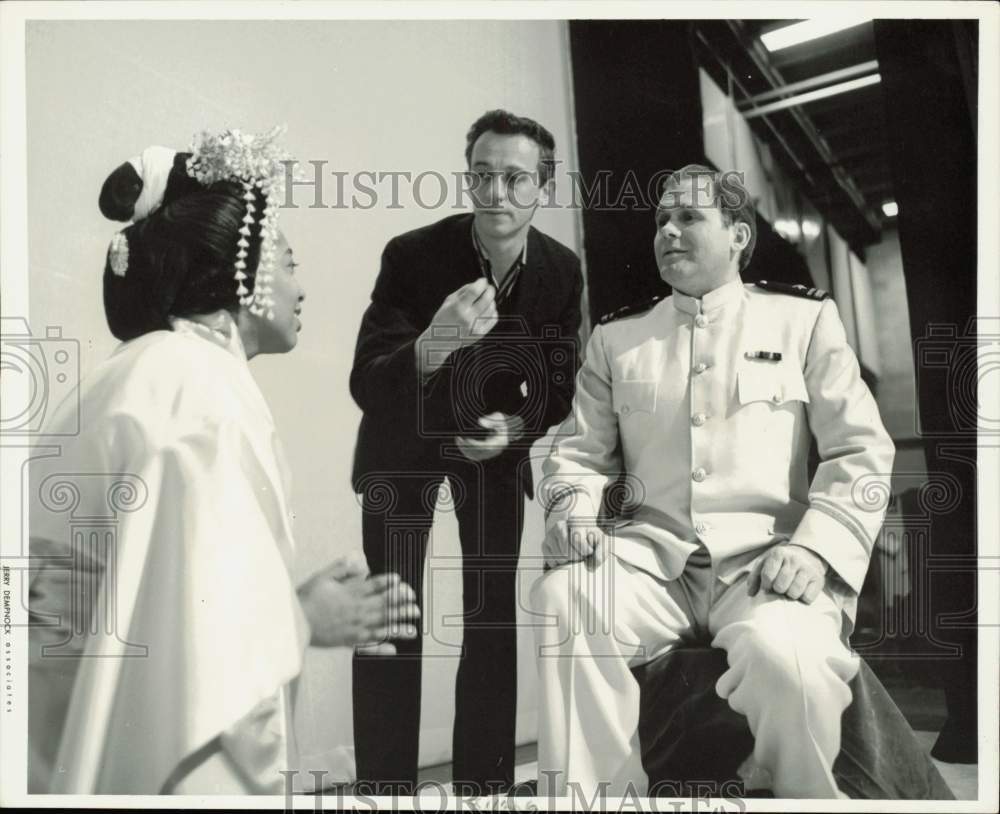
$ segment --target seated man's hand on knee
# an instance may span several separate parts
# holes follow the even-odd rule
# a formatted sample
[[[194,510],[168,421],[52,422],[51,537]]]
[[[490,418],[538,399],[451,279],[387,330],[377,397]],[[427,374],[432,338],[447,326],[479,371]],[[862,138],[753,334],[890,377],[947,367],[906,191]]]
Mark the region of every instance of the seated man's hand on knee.
[[[595,564],[600,564],[606,555],[606,539],[602,531],[591,522],[576,521],[572,519],[551,517],[547,525],[546,535],[542,547],[545,566],[552,567],[592,558]]]
[[[750,575],[747,585],[750,596],[754,596],[761,590],[785,596],[790,599],[801,601],[806,604],[811,604],[824,589],[829,565],[825,560],[813,551],[795,544],[779,544],[772,547],[760,561]]]

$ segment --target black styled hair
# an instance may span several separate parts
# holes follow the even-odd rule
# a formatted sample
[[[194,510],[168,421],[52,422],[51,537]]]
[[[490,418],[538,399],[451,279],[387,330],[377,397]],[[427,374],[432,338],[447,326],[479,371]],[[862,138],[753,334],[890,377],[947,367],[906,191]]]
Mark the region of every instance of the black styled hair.
[[[501,135],[523,135],[531,139],[538,145],[540,154],[538,167],[539,185],[544,185],[553,177],[555,169],[555,140],[551,133],[542,125],[530,118],[518,116],[502,109],[497,109],[485,113],[476,120],[467,133],[465,154],[467,166],[471,168],[471,157],[474,144],[480,136],[487,132],[492,132]]]
[[[160,207],[143,219],[124,228],[129,260],[124,275],[112,270],[110,251],[106,260],[103,280],[105,313],[111,333],[123,342],[156,330],[169,329],[169,316],[186,316],[226,309],[235,314],[239,310],[235,265],[241,226],[247,210],[242,184],[224,180],[205,187],[188,175],[185,166],[190,153],[176,154]],[[102,213],[112,220],[129,221],[144,184],[132,164],[127,161],[111,173],[102,187],[99,202]],[[246,261],[247,289],[252,289],[260,254],[261,218],[266,204],[261,192],[255,188],[255,211],[250,228]]]
[[[752,257],[757,238],[756,211],[753,200],[744,184],[744,173],[736,171],[719,171],[700,164],[689,164],[671,173],[664,182],[663,189],[673,184],[677,184],[682,178],[710,179],[712,200],[719,209],[726,224],[741,223],[748,224],[750,231],[750,238],[747,245],[742,251],[739,262],[739,268],[742,272],[748,265]]]

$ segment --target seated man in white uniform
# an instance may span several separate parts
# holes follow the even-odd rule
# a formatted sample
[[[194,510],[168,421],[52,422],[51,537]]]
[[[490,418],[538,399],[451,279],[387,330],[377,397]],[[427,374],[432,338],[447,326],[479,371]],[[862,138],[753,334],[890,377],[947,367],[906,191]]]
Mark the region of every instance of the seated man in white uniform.
[[[883,519],[894,450],[845,334],[834,302],[819,290],[769,283],[743,285],[739,273],[749,262],[756,236],[754,207],[738,173],[722,174],[692,164],[669,177],[657,210],[654,250],[662,278],[673,287],[673,295],[611,315],[594,329],[578,379],[574,407],[543,467],[547,513],[544,552],[549,569],[532,591],[540,676],[539,793],[621,796],[648,792],[638,741],[639,686],[629,669],[697,639],[726,650],[729,668],[715,685],[718,694],[747,719],[756,746],[739,771],[748,788],[770,788],[778,797],[825,798],[840,797],[831,769],[840,747],[840,724],[858,662],[846,644],[872,547]],[[597,525],[604,488],[621,476],[627,480],[624,509],[612,525]],[[821,461],[810,484],[807,459],[814,436]]]

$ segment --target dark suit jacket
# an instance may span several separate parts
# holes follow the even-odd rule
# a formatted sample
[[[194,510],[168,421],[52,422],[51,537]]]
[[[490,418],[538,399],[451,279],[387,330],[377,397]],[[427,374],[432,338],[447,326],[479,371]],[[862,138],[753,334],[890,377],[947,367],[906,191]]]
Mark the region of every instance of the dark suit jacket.
[[[531,443],[569,414],[578,359],[582,278],[579,258],[568,248],[531,227],[528,235],[527,258],[507,308],[501,307],[499,324],[482,340],[455,353],[426,383],[419,384],[414,342],[427,327],[447,295],[482,275],[471,237],[472,214],[460,214],[393,238],[386,246],[370,304],[362,318],[350,380],[351,394],[363,412],[354,457],[352,484],[359,492],[367,475],[440,469],[441,445],[453,445],[455,435],[479,432],[477,418],[490,412],[518,413],[525,420],[527,435],[495,460],[516,470],[529,453]],[[534,493],[528,466],[523,484],[529,497]]]

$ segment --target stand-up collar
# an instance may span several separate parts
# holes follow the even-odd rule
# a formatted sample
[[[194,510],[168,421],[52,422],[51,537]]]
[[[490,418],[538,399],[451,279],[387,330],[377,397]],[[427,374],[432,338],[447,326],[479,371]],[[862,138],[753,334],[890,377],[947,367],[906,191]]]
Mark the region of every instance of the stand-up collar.
[[[726,283],[710,292],[706,293],[702,298],[696,298],[674,291],[672,298],[675,308],[685,313],[694,316],[702,313],[710,317],[717,314],[726,306],[738,301],[744,289],[742,279],[737,279]]]
[[[184,317],[168,316],[171,327],[174,332],[194,335],[206,340],[224,349],[238,359],[247,362],[246,354],[238,328],[232,316],[228,311],[223,309],[214,313]]]

